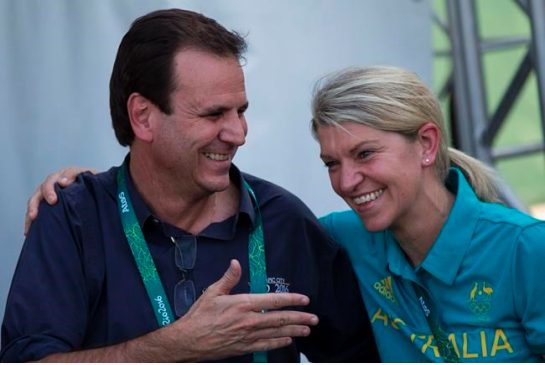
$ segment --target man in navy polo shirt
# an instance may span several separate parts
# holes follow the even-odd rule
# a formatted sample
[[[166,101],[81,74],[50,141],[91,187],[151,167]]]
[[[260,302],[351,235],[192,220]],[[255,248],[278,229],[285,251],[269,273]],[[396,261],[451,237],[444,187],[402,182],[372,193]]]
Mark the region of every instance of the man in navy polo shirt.
[[[131,149],[122,165],[96,175],[84,173],[70,187],[57,191],[59,203],[53,206],[41,205],[41,212],[28,233],[11,286],[2,328],[1,361],[123,362],[228,361],[297,361],[302,350],[311,361],[378,361],[376,351],[354,275],[344,253],[329,240],[310,211],[296,197],[277,186],[239,171],[231,162],[239,146],[244,145],[247,128],[244,113],[248,105],[239,60],[246,44],[238,34],[228,31],[213,20],[192,12],[173,9],[153,12],[136,20],[120,44],[110,83],[110,102],[113,125],[119,143]]]

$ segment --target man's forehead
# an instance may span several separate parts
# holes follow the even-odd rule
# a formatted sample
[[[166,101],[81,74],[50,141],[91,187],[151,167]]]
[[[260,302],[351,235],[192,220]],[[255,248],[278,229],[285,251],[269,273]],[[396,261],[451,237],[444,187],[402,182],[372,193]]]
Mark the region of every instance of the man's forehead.
[[[244,74],[241,66],[238,60],[235,56],[220,56],[204,51],[192,49],[185,49],[177,53],[173,61],[174,75],[179,84],[185,86],[197,86],[201,84],[219,84],[229,82],[235,82],[244,83]]]
[[[198,100],[200,104],[218,104],[247,103],[245,83],[243,77],[237,77],[234,75],[218,75],[218,77],[209,76],[204,79],[197,79],[193,78],[188,81],[187,78],[181,77],[177,80],[175,91],[181,97],[189,98]]]
[[[239,92],[231,93],[208,93],[200,91],[194,88],[181,88],[173,94],[174,101],[180,102],[201,113],[205,112],[213,113],[233,109],[247,108],[249,103],[244,90]]]
[[[194,99],[201,109],[206,109],[213,110],[211,109],[222,110],[236,108],[240,108],[248,105],[248,100],[244,92],[240,94],[220,95],[210,96],[212,97],[196,98]]]

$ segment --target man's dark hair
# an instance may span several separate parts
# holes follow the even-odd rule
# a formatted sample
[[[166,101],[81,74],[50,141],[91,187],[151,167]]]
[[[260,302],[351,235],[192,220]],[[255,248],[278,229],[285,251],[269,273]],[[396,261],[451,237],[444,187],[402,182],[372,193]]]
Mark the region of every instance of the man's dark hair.
[[[192,48],[204,51],[222,57],[235,57],[240,60],[247,46],[245,40],[237,33],[226,29],[214,20],[195,12],[178,9],[154,11],[135,20],[123,38],[119,46],[110,81],[110,108],[113,127],[119,143],[124,146],[131,145],[134,139],[134,134],[131,127],[128,115],[127,104],[128,97],[134,92],[138,92],[152,102],[165,114],[171,114],[170,95],[176,89],[173,61],[176,54],[183,49]]]

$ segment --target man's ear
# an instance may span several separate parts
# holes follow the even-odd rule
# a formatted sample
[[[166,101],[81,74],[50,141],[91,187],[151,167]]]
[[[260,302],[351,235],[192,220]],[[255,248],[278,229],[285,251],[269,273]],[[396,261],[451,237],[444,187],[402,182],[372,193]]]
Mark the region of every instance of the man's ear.
[[[153,139],[152,126],[151,119],[154,106],[147,98],[138,93],[132,93],[127,100],[127,109],[129,118],[135,137],[146,142],[151,142]]]
[[[439,128],[435,123],[431,122],[426,122],[419,128],[418,133],[418,140],[422,148],[422,155],[421,157],[422,165],[425,166],[433,165],[435,161],[441,140],[441,134]]]

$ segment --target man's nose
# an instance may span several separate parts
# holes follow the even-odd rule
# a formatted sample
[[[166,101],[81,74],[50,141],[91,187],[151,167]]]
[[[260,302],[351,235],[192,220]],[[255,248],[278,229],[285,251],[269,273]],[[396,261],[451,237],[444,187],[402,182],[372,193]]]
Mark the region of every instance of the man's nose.
[[[220,138],[222,141],[230,143],[237,146],[243,145],[245,143],[245,139],[247,132],[247,125],[244,114],[236,112],[230,112],[225,117],[223,130],[221,131]]]

